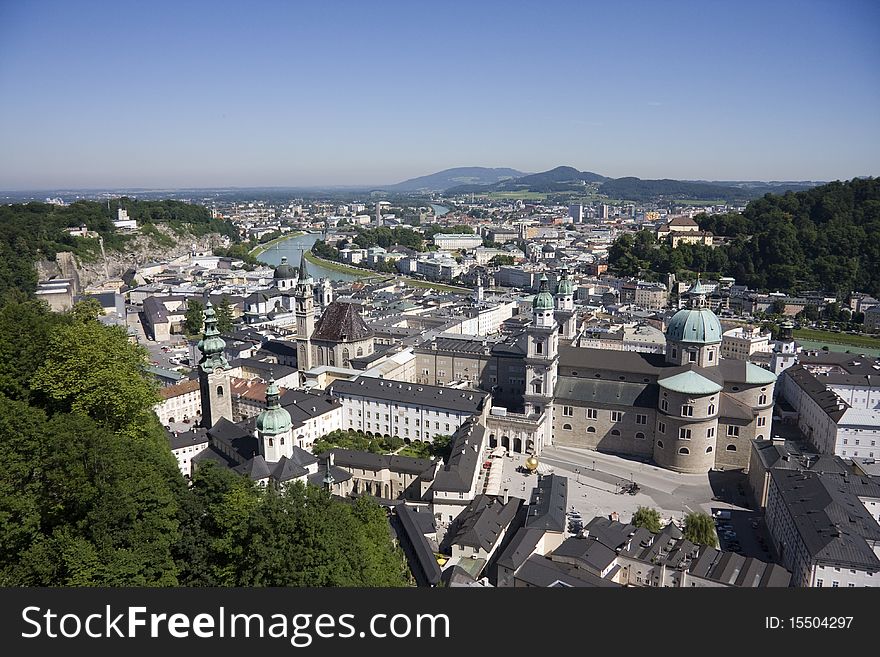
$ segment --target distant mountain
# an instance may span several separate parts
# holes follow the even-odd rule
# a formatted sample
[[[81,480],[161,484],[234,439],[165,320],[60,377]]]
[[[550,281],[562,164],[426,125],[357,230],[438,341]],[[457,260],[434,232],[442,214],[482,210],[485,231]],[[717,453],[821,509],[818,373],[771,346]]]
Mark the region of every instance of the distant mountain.
[[[686,181],[667,179],[649,180],[632,177],[624,177],[603,182],[599,188],[599,193],[606,195],[610,198],[634,201],[649,201],[661,199],[670,200],[674,199],[708,201],[745,202],[762,196],[767,193],[781,194],[787,191],[800,191],[814,187],[819,183],[801,182],[775,182],[742,181],[724,182]]]
[[[575,191],[583,187],[584,183],[598,183],[609,179],[593,172],[579,170],[568,166],[560,166],[544,172],[525,175],[486,185],[462,185],[446,189],[445,193],[450,194],[473,193],[484,193],[494,191],[521,191],[544,192]]]
[[[458,167],[411,179],[386,187],[387,191],[407,192],[430,191],[443,191],[451,187],[463,185],[489,185],[508,179],[521,177],[527,174],[517,170],[508,168]]]

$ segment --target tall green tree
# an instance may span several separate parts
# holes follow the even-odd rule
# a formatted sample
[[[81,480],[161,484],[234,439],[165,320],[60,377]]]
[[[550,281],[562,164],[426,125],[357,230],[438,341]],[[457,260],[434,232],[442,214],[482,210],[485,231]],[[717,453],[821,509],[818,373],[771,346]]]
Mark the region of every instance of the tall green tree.
[[[217,327],[221,334],[227,334],[233,330],[233,309],[229,297],[224,294],[216,310]]]
[[[697,512],[690,512],[685,518],[685,524],[683,532],[685,538],[696,544],[712,547],[717,547],[717,536],[715,530],[714,520],[708,514]]]
[[[658,533],[661,529],[661,519],[659,511],[656,509],[648,507],[639,506],[637,510],[633,515],[630,524],[647,529],[653,533]]]
[[[204,325],[204,311],[205,307],[203,303],[197,299],[192,298],[187,301],[187,308],[184,321],[184,329],[188,335],[194,335],[199,334],[203,331]]]

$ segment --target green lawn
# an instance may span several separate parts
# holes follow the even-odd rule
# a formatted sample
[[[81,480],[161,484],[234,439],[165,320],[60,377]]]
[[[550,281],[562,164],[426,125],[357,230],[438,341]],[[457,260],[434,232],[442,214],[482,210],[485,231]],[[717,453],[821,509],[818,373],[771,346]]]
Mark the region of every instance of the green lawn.
[[[431,289],[459,294],[471,294],[473,291],[467,288],[459,287],[405,277],[401,277],[407,285],[418,288]]]
[[[350,266],[337,262],[324,259],[319,257],[310,251],[306,251],[305,258],[308,262],[318,264],[327,269],[350,275],[366,278],[381,275],[381,273]]]
[[[793,331],[794,337],[809,340],[861,347],[866,347],[874,349],[880,349],[880,338],[873,337],[865,335],[856,335],[811,329],[798,329]]]

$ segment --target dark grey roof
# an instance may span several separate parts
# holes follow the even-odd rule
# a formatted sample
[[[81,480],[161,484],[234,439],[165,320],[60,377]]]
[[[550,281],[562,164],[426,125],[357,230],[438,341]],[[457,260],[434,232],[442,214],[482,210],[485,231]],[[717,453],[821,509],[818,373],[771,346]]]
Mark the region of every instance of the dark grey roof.
[[[297,354],[297,347],[296,343],[290,341],[274,340],[270,340],[262,344],[259,351],[269,354],[284,356],[291,356],[295,357]]]
[[[258,439],[250,433],[245,423],[237,424],[221,417],[207,432],[212,441],[229,446],[238,456],[241,463],[245,463],[259,453]]]
[[[333,449],[334,464],[340,467],[357,468],[375,470],[388,470],[392,472],[420,475],[434,468],[434,462],[430,460],[403,456],[375,454],[370,452],[342,449]]]
[[[658,400],[659,386],[655,383],[631,383],[620,381],[564,376],[559,376],[555,390],[555,402],[565,401],[617,405],[656,409]]]
[[[359,312],[359,305],[345,302],[334,301],[325,309],[317,323],[311,339],[334,342],[353,342],[363,340],[373,336],[373,331],[362,319]]]
[[[515,571],[533,554],[538,543],[545,533],[543,529],[525,527],[521,527],[516,533],[496,562],[498,566],[502,566]]]
[[[775,468],[794,470],[812,470],[818,472],[830,472],[843,473],[849,471],[842,459],[834,455],[826,454],[821,455],[793,453],[785,444],[775,444],[770,440],[753,440],[752,444],[755,452],[760,460],[765,471]]]
[[[436,386],[406,383],[364,376],[351,381],[336,380],[327,390],[331,395],[352,397],[356,396],[388,400],[401,404],[413,404],[461,413],[478,414],[489,397],[489,393],[477,390],[461,390]]]
[[[586,378],[595,378],[595,373],[618,372],[646,376],[653,380],[662,375],[672,374],[671,367],[665,363],[665,356],[661,354],[652,354],[612,350],[573,347],[560,344],[559,349],[559,369],[560,375],[569,375],[571,369],[578,370],[578,376]]]
[[[649,530],[611,520],[605,517],[595,517],[585,525],[586,535],[597,540],[607,547],[614,550],[625,545],[629,542],[636,545],[652,535]]]
[[[167,310],[164,304],[155,297],[151,296],[144,299],[142,306],[144,315],[145,315],[151,324],[168,322]]]
[[[783,376],[787,376],[799,387],[836,423],[842,417],[849,405],[841,399],[832,391],[827,389],[824,383],[800,364],[784,370]]]
[[[456,518],[456,530],[450,539],[451,544],[480,548],[489,552],[498,541],[515,516],[518,509],[523,500],[511,497],[506,505],[500,497],[481,494],[475,497]]]
[[[234,468],[235,471],[248,476],[251,480],[256,481],[269,478],[271,473],[269,466],[262,455],[258,454],[243,464]]]
[[[880,485],[867,478],[844,473],[825,473],[771,469],[771,496],[778,491],[782,504],[787,510],[806,550],[814,562],[875,572],[880,571],[880,561],[869,543],[880,541],[880,526],[863,505],[859,497],[880,497]]]
[[[415,350],[417,353],[438,352],[457,354],[488,354],[490,349],[496,341],[489,341],[481,339],[445,337],[446,336],[439,336],[434,339],[418,346]]]
[[[617,552],[591,537],[584,538],[572,537],[567,539],[553,551],[551,558],[554,561],[563,561],[578,566],[599,574],[611,565],[617,557]]]
[[[462,424],[452,437],[450,455],[443,467],[435,476],[432,486],[433,490],[445,492],[466,492],[470,490],[476,469],[479,465],[479,455],[481,454],[485,435],[485,427],[478,423],[474,418],[470,418]]]
[[[421,511],[405,503],[395,506],[394,511],[400,522],[401,527],[412,548],[420,570],[429,584],[435,585],[440,581],[441,571],[436,558],[423,530],[425,517],[429,520],[433,519],[431,512]]]
[[[307,480],[310,484],[321,487],[325,487],[323,481],[326,474],[326,455],[318,456],[318,472],[308,475]],[[346,470],[333,464],[330,469],[335,483],[347,481],[353,476]]]
[[[619,587],[620,585],[608,579],[602,578],[588,572],[563,563],[554,562],[547,558],[539,555],[531,555],[516,573],[515,579],[531,586],[542,587],[564,586],[579,587]]]
[[[525,522],[526,527],[561,533],[565,531],[566,523],[567,495],[567,478],[556,474],[539,475],[538,483],[532,492]]]
[[[289,389],[284,392],[280,398],[280,404],[290,414],[293,425],[295,429],[305,424],[308,420],[312,419],[339,407],[341,402],[323,393],[312,393],[293,389]]]
[[[201,445],[210,442],[205,428],[197,428],[189,431],[178,433],[167,431],[170,449],[174,450],[196,445]]]
[[[278,462],[269,464],[271,472],[271,478],[275,481],[280,483],[305,477],[309,474],[305,466],[296,460],[282,456]],[[312,463],[317,463],[317,459],[303,450],[299,450],[311,458]]]
[[[259,374],[260,377],[267,381],[273,377],[277,380],[296,372],[296,368],[280,364],[267,362],[252,358],[238,358],[230,361],[231,368],[240,367],[244,370],[248,370]]]

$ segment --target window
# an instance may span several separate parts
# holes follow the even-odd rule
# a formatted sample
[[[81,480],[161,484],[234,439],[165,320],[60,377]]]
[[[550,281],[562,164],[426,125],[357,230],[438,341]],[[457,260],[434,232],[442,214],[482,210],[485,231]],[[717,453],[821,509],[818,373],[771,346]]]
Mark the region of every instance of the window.
[[[596,431],[595,427],[591,426],[590,426],[588,427],[587,428],[587,433],[595,433]]]
[[[224,394],[223,386],[217,386],[216,395],[222,397]]]
[[[758,402],[759,405],[765,405],[767,402],[767,395],[762,393],[759,397]]]
[[[680,428],[679,439],[682,440],[691,440],[691,428]]]
[[[739,435],[739,427],[737,426],[729,425],[728,428],[727,435],[729,436],[738,437]]]
[[[683,405],[681,408],[681,415],[685,417],[692,417],[693,415],[693,410],[694,410],[692,405]]]
[[[689,452],[688,448],[683,448],[685,447],[678,449],[678,453],[683,455],[687,455],[690,453]]]
[[[590,409],[587,409],[587,419],[597,419],[597,410],[592,408],[588,408]]]
[[[757,426],[762,427],[766,425],[766,417],[760,415],[757,419]]]
[[[538,354],[542,354],[543,352],[543,342],[538,340],[535,344],[536,352]]]
[[[688,354],[688,361],[692,363],[697,361],[697,353],[694,351],[689,351]]]
[[[716,411],[716,407],[714,403],[710,403],[708,407],[707,413],[710,416],[714,415]]]
[[[816,582],[816,587],[820,587],[819,588],[823,587],[823,580],[821,579],[817,579]]]
[[[662,449],[663,447],[663,442],[658,440],[657,443],[657,447]]]
[[[664,422],[660,421],[662,422],[658,422],[658,433],[665,434],[665,430],[666,426]]]
[[[711,362],[714,360],[714,352],[713,350],[709,350],[707,353],[708,353],[708,361]]]
[[[636,417],[636,424],[645,425],[647,424],[647,415],[641,414],[637,414]]]
[[[715,435],[715,427],[711,427],[707,429],[707,438],[713,438]]]
[[[445,424],[445,430],[448,431],[450,430],[450,426],[447,422],[447,424]]]
[[[666,399],[662,399],[661,402],[661,410],[665,412],[666,411],[668,411],[668,402]]]
[[[274,440],[273,438],[269,438],[268,443],[270,447],[273,447],[274,445]]]
[[[672,357],[673,359],[677,358],[677,349],[674,347],[673,346],[672,353]]]
[[[710,446],[706,448],[706,453],[711,453],[713,450],[712,446]]]
[[[736,445],[732,444],[728,444],[726,448],[726,451],[732,452],[736,452],[738,450],[737,449]]]
[[[571,431],[572,429],[572,425],[570,424],[564,424],[563,426],[563,430]]]
[[[573,415],[573,407],[569,406],[563,406],[563,416],[570,417],[574,416]]]
[[[620,421],[621,421],[623,416],[623,412],[617,411],[611,411],[611,420],[615,422]]]
[[[832,587],[837,588],[835,587],[839,587],[839,582],[837,581],[833,581],[832,583]]]
[[[635,434],[635,438],[640,440],[644,440],[646,437],[644,433],[642,432],[638,432]]]
[[[542,394],[542,389],[543,387],[541,382],[538,382],[533,384],[533,390],[535,394]]]
[[[619,430],[615,429],[611,431],[611,435],[614,436],[620,436],[621,434]]]

